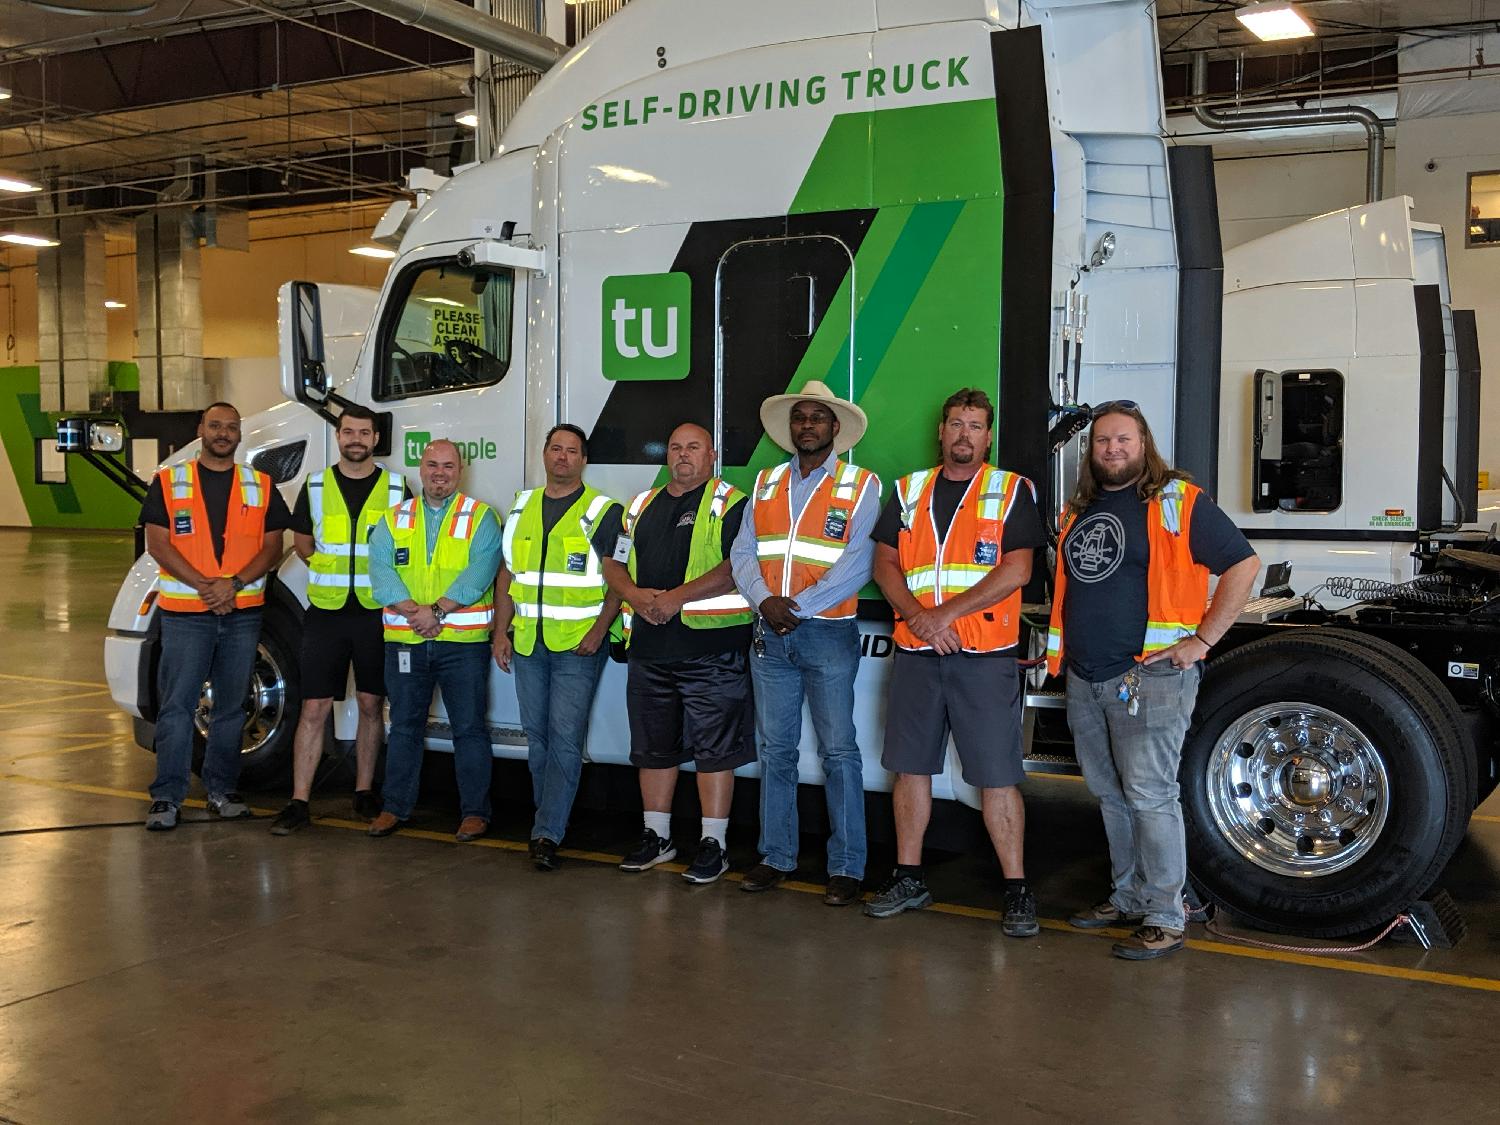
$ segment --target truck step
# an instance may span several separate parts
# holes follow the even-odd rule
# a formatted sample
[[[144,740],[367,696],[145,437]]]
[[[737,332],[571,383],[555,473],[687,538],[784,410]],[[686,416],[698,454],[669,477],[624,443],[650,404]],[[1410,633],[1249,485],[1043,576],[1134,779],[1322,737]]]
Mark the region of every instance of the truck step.
[[[515,728],[502,727],[494,724],[487,724],[489,739],[492,746],[526,746],[527,742],[523,731]],[[435,740],[451,742],[453,737],[451,725],[445,722],[429,721],[426,728],[426,738]]]
[[[1254,598],[1247,602],[1237,619],[1238,624],[1265,624],[1304,608],[1304,601],[1301,597],[1291,596],[1265,596]]]
[[[1081,776],[1081,768],[1074,757],[1064,754],[1038,753],[1027,753],[1023,759],[1023,769],[1028,773],[1075,776]]]
[[[1024,700],[1025,706],[1040,709],[1066,709],[1065,693],[1058,691],[1027,691]]]

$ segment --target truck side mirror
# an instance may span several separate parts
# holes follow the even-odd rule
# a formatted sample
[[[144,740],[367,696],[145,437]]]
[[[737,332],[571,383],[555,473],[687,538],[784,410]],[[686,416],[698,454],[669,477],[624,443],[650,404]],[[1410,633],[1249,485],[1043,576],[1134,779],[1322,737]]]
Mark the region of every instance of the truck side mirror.
[[[327,400],[329,388],[325,363],[321,312],[318,289],[314,282],[291,282],[291,372],[295,397],[300,401],[321,404]]]

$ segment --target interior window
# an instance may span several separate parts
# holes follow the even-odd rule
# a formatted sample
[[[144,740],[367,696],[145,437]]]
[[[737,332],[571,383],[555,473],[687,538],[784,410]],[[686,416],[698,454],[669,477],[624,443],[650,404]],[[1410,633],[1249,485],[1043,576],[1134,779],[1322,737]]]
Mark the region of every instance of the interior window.
[[[1342,500],[1344,377],[1336,371],[1256,372],[1257,403],[1255,440],[1254,511],[1330,512],[1340,507]]]
[[[392,304],[400,311],[384,319],[376,397],[385,400],[496,383],[507,374],[511,358],[512,304],[515,278],[510,270],[466,268],[451,260],[415,268],[405,278],[405,295]]]
[[[1466,207],[1466,246],[1475,247],[1500,245],[1500,171],[1473,173],[1469,174]]]

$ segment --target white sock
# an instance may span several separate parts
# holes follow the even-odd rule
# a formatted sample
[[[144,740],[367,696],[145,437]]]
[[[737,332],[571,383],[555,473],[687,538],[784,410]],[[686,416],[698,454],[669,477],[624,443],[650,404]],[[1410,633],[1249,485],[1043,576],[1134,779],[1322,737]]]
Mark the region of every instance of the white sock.
[[[670,840],[671,813],[667,812],[644,811],[644,827],[653,831],[659,837],[664,840]]]
[[[727,827],[729,822],[728,818],[702,818],[702,838],[713,838],[720,845],[721,849],[726,847],[726,841]]]

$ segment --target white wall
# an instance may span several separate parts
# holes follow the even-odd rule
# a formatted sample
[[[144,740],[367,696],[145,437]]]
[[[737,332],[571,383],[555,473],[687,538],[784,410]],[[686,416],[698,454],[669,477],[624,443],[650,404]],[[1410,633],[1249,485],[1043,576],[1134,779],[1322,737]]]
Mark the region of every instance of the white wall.
[[[1221,233],[1225,250],[1314,216],[1365,202],[1366,155],[1364,149],[1346,152],[1216,159],[1215,169],[1218,187]],[[1386,179],[1391,180],[1388,163]]]

